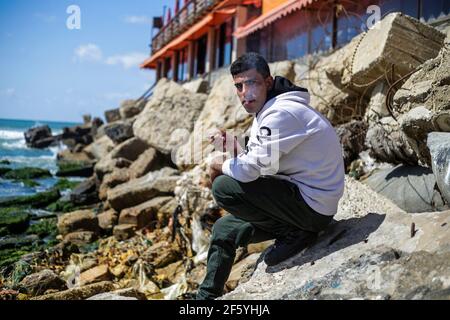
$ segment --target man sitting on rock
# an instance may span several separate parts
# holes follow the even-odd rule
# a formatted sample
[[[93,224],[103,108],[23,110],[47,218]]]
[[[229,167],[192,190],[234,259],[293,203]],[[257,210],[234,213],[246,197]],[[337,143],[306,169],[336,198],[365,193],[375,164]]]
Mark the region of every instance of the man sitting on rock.
[[[230,213],[216,221],[213,228],[207,262],[207,274],[197,293],[197,299],[213,299],[221,295],[233,264],[237,247],[275,238],[275,244],[265,253],[264,260],[269,267],[275,265],[300,252],[313,243],[318,233],[326,228],[337,211],[338,201],[342,197],[344,186],[344,165],[340,143],[334,129],[325,117],[309,105],[309,95],[306,89],[293,85],[290,81],[282,77],[272,77],[267,63],[261,55],[254,53],[247,53],[232,63],[230,69],[239,98],[246,111],[254,116],[249,141],[243,151],[233,135],[223,133],[212,137],[213,144],[232,141],[234,157],[223,161],[223,156],[213,158],[210,165],[210,173],[212,185],[212,193],[218,205]]]

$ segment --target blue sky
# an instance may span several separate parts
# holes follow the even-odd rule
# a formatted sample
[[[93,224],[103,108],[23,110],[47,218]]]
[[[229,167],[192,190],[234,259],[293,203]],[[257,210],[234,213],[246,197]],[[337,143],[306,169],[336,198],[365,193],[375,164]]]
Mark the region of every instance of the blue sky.
[[[154,81],[154,71],[139,69],[138,64],[150,55],[149,46],[151,34],[151,17],[162,15],[164,5],[173,7],[175,0],[39,0],[0,0],[0,118],[63,121],[81,121],[82,115],[88,113],[94,116],[103,116],[105,110],[118,107],[121,100],[139,97]],[[67,7],[73,4],[79,6],[81,13],[81,30],[69,30],[65,24],[70,14],[66,13]]]

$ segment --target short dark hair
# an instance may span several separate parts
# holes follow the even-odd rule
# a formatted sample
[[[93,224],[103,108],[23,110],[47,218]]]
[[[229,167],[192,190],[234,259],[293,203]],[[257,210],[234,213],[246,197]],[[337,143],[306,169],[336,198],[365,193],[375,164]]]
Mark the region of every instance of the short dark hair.
[[[232,63],[230,67],[230,72],[233,77],[241,73],[249,70],[254,69],[265,79],[270,76],[270,69],[267,62],[262,55],[254,52],[249,52],[241,56]]]

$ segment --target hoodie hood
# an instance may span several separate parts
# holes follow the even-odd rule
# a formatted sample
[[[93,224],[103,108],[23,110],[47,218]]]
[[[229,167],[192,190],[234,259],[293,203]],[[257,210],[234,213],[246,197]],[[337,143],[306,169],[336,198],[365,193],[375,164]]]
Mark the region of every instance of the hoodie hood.
[[[305,88],[294,85],[291,81],[286,78],[280,76],[276,76],[274,79],[273,87],[272,88],[268,93],[266,100],[266,102],[281,94],[294,91],[307,92],[309,91]]]

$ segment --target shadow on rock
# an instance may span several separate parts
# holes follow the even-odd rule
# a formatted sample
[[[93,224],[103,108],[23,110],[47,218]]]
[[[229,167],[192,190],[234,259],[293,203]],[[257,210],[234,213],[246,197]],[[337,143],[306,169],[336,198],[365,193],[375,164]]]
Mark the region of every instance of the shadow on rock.
[[[271,273],[279,272],[283,270],[313,262],[333,253],[353,245],[367,240],[368,236],[379,228],[385,218],[384,214],[370,213],[365,216],[360,218],[354,218],[338,221],[334,220],[322,235],[320,235],[316,243],[312,246],[301,253],[277,265],[266,268],[266,272]],[[262,261],[267,250],[265,250],[257,261],[256,266]]]

